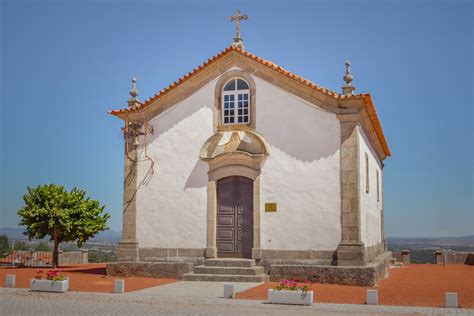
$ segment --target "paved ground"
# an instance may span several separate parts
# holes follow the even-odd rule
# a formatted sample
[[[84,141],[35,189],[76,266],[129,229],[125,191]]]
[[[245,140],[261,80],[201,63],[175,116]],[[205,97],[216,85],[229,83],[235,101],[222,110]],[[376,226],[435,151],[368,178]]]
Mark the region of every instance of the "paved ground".
[[[197,292],[191,297],[164,295],[159,295],[157,291],[145,290],[123,294],[71,292],[60,294],[31,292],[25,289],[14,289],[0,288],[0,315],[46,315],[50,316],[59,315],[131,315],[135,316],[146,315],[251,315],[474,315],[474,310],[458,309],[381,306],[351,305],[319,303],[309,307],[265,304],[263,301],[226,299],[209,297],[214,290],[206,291],[208,284],[198,284],[193,286]],[[174,290],[180,288],[176,285]]]
[[[444,306],[445,292],[458,292],[459,302],[463,308],[474,308],[474,266],[464,265],[446,265],[412,264],[404,267],[390,270],[390,277],[381,281],[377,287],[379,291],[379,302],[384,305],[401,306],[416,306],[437,307]],[[63,267],[64,274],[70,277],[70,287],[71,291],[90,292],[106,292],[111,293],[113,289],[113,281],[115,277],[105,275],[105,264],[90,264],[77,266]],[[366,287],[325,284],[314,284],[313,288],[315,292],[315,302],[320,303],[351,304],[365,304],[366,294]],[[5,285],[5,275],[11,273],[16,274],[17,288],[29,288],[29,280],[35,275],[37,268],[16,268],[10,269],[0,268],[0,287]],[[162,279],[129,277],[125,278],[126,282],[125,290],[129,292],[153,287],[178,281],[171,279]],[[256,300],[265,300],[267,296],[267,289],[275,286],[275,283],[266,283],[253,288],[238,288],[238,298]],[[182,292],[181,285],[167,287],[165,291],[175,296]],[[203,292],[215,297],[216,290],[220,294],[219,286],[210,285]],[[189,290],[185,296],[192,296],[200,291],[189,284]],[[159,295],[166,295],[160,287],[149,290]]]
[[[250,289],[262,284],[263,283],[241,282],[236,282],[232,283],[226,282],[210,282],[180,281],[180,282],[163,285],[132,292],[129,293],[128,297],[134,297],[149,296],[154,297],[161,296],[184,297],[207,298],[223,298],[223,290],[224,284],[234,284],[234,292],[242,292]]]
[[[27,287],[29,278],[33,276],[36,269],[0,269],[0,316],[9,315],[180,315],[342,315],[474,315],[474,309],[463,308],[474,308],[474,267],[463,265],[442,266],[434,265],[412,265],[390,271],[390,278],[383,280],[378,286],[380,304],[394,306],[365,306],[365,288],[325,284],[314,284],[316,305],[309,307],[264,304],[266,289],[273,284],[235,283],[235,289],[239,294],[236,300],[223,299],[223,283],[205,282],[178,282],[174,280],[143,278],[126,278],[126,294],[111,294],[114,278],[104,275],[104,265],[87,265],[83,267],[71,267],[66,269],[65,274],[71,277],[71,292],[62,294],[30,292],[26,289],[4,289],[5,273],[17,273],[17,287]],[[435,308],[444,305],[444,295],[446,291],[458,292],[462,309]],[[402,307],[398,305],[426,306],[428,307]],[[94,292],[101,291],[110,293],[87,293],[82,291]]]

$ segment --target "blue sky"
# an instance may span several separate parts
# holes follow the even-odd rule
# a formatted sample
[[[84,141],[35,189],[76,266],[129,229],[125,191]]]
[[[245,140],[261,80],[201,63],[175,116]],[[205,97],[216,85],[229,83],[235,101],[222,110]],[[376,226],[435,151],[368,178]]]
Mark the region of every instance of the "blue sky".
[[[109,110],[125,106],[132,74],[137,77],[141,100],[147,98],[231,44],[235,27],[227,19],[238,8],[250,18],[242,23],[242,35],[248,51],[278,64],[325,87],[339,91],[343,83],[344,61],[350,58],[357,93],[371,92],[393,156],[385,161],[384,175],[386,236],[453,236],[474,234],[473,108],[474,92],[473,32],[474,7],[471,1],[143,1],[0,1],[1,18],[0,207],[0,226],[16,226],[18,220],[16,215],[27,187],[50,182],[85,189],[90,197],[100,200],[111,214],[110,227],[115,230],[121,229],[123,162],[123,145],[119,120],[105,113]]]

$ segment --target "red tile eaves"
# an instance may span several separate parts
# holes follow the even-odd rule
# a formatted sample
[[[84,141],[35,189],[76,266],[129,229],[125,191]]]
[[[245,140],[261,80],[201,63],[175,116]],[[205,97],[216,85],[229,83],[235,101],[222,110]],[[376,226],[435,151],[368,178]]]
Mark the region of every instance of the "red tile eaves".
[[[387,157],[391,156],[391,153],[386,140],[384,134],[380,121],[378,117],[376,109],[374,105],[370,94],[361,94],[367,112],[370,120],[373,126],[379,140],[383,149],[384,153]]]
[[[117,116],[124,113],[134,112],[145,108],[174,89],[181,84],[196,75],[211,63],[221,58],[230,52],[234,51],[238,52],[251,59],[257,61],[266,66],[306,85],[318,91],[335,99],[347,100],[350,99],[363,99],[365,106],[383,149],[386,156],[390,156],[390,152],[379,120],[373,103],[370,94],[363,94],[348,96],[334,92],[328,89],[322,87],[271,62],[263,59],[253,54],[239,48],[232,46],[228,47],[199,66],[183,76],[142,103],[134,107],[109,111],[109,114]]]

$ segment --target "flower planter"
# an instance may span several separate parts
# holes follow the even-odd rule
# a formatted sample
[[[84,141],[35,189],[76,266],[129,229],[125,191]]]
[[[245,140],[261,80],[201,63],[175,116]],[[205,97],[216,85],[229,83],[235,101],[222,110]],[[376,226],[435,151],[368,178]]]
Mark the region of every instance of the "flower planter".
[[[313,305],[313,291],[308,291],[304,292],[300,290],[295,291],[285,290],[280,290],[268,289],[268,303],[282,304],[303,305]]]
[[[69,288],[69,278],[65,278],[64,280],[60,281],[45,280],[35,279],[30,279],[30,290],[35,291],[54,292],[58,292],[62,293],[67,291]]]

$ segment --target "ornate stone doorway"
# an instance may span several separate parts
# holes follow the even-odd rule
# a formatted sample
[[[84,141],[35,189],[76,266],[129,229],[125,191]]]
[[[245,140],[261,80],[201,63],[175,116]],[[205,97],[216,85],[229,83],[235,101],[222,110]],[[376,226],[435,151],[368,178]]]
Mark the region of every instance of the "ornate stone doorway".
[[[231,131],[229,132],[215,132],[204,144],[200,153],[200,158],[209,164],[208,178],[207,229],[205,258],[225,257],[238,257],[261,259],[260,238],[260,182],[261,166],[269,153],[267,144],[263,137],[253,131]],[[242,225],[242,230],[238,225]]]
[[[220,179],[217,183],[217,237],[217,257],[252,258],[253,236],[254,227],[253,222],[253,180],[239,176],[233,176]]]

